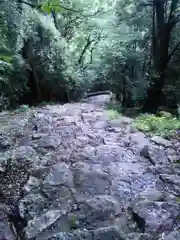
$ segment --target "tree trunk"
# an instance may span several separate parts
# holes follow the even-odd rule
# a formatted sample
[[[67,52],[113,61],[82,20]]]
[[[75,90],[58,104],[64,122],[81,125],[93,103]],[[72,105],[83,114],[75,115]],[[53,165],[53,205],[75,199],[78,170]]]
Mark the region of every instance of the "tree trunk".
[[[29,38],[25,43],[24,41],[24,46],[22,50],[22,55],[25,60],[26,60],[27,64],[27,71],[29,74],[27,75],[28,79],[28,83],[27,83],[33,96],[35,101],[40,101],[41,99],[41,90],[39,85],[38,80],[36,69],[32,62],[33,54],[33,49],[31,44],[31,40]]]
[[[167,23],[165,17],[165,1],[159,0],[160,1],[154,0],[153,3],[153,10],[152,41],[152,49],[153,67],[151,77],[151,83],[147,93],[146,101],[144,107],[143,106],[144,111],[151,112],[156,112],[159,106],[163,105],[165,98],[163,93],[163,89],[165,82],[166,73],[169,61],[169,48],[171,37],[171,33],[176,23],[174,20],[175,16],[174,15],[174,11],[176,10],[177,4],[179,0],[171,1],[171,9]]]

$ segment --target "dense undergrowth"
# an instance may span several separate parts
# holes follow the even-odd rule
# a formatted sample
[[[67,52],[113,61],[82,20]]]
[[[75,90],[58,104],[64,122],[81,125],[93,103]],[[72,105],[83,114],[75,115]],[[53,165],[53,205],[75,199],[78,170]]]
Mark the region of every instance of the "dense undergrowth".
[[[158,135],[165,137],[169,137],[174,135],[178,131],[180,131],[180,119],[177,118],[172,116],[173,117],[157,116],[153,114],[140,114],[135,120],[135,126],[141,131],[153,134]]]
[[[134,108],[134,112],[136,112],[136,116],[133,116],[133,109],[130,109],[131,114],[131,118],[132,116],[134,120],[134,125],[138,130],[151,135],[157,135],[165,137],[170,137],[176,135],[180,135],[180,115],[176,117],[177,116],[173,116],[171,113],[164,111],[160,111],[155,114],[138,114],[138,110]],[[111,120],[115,119],[119,119],[124,115],[121,104],[116,103],[118,104],[109,103],[107,106],[108,115]]]

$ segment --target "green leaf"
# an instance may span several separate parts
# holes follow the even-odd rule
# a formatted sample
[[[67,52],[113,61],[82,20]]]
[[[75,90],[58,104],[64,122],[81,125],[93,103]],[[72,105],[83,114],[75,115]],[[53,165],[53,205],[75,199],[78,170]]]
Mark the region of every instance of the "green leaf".
[[[43,12],[50,14],[52,11],[52,7],[47,5],[48,4],[42,4],[41,9]]]
[[[0,55],[0,60],[1,60],[7,63],[12,63],[12,56],[6,56]]]

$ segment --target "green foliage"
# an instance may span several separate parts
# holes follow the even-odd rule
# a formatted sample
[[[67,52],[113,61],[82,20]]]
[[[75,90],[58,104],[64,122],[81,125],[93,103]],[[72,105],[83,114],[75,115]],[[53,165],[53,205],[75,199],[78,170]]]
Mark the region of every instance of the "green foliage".
[[[168,136],[174,134],[174,132],[180,128],[180,123],[179,119],[171,117],[171,119],[168,115],[168,119],[166,116],[161,116],[161,117],[151,114],[142,114],[135,119],[135,124],[138,130],[139,129],[141,131],[151,133],[158,135],[164,136]]]
[[[29,106],[27,105],[21,105],[19,109],[20,112],[27,112],[29,110]]]
[[[110,101],[110,103],[109,101],[106,105],[106,108],[109,110],[115,111],[119,113],[122,113],[122,107],[120,103],[114,103]]]
[[[71,0],[67,1],[51,0],[30,0],[22,2],[18,0],[2,0],[0,3],[0,19],[3,24],[0,27],[1,42],[0,45],[0,58],[1,80],[0,85],[1,97],[6,100],[8,106],[15,106],[18,104],[34,104],[41,101],[67,101],[76,100],[82,97],[85,92],[91,90],[104,90],[111,89],[117,96],[123,95],[123,108],[138,107],[144,104],[144,100],[149,86],[152,66],[151,56],[152,48],[151,28],[152,24],[152,8],[143,6],[143,1],[134,1],[130,0],[124,1],[97,0],[93,1],[87,0]],[[175,56],[171,58],[168,79],[164,88],[165,95],[169,97],[165,104],[172,101],[174,94],[176,99],[180,99],[180,81],[178,64],[180,55],[177,50]],[[172,35],[172,43],[170,47],[172,51],[177,44],[180,34],[177,27]],[[168,93],[170,86],[173,90],[173,94]],[[1,65],[7,63],[6,67]]]
[[[71,215],[69,221],[70,219],[70,229],[73,230],[77,229],[79,224],[79,223],[75,215]]]
[[[109,110],[107,111],[108,115],[108,116],[110,120],[119,119],[121,116],[119,112],[115,110]]]
[[[51,14],[53,10],[55,13],[63,13],[65,11],[64,8],[61,7],[60,2],[59,0],[44,0],[44,1],[41,6],[41,9],[44,13]]]

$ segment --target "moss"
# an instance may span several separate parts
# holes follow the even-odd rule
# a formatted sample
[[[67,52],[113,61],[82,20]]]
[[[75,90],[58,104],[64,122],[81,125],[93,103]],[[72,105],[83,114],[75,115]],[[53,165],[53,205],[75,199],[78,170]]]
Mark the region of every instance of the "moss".
[[[71,215],[70,222],[70,229],[73,230],[77,229],[79,224],[77,220],[75,215],[73,215],[72,217]]]
[[[162,136],[166,137],[167,136],[173,135],[176,131],[178,129],[180,129],[180,120],[176,118],[174,118],[171,114],[171,119],[169,114],[165,115],[167,116],[157,116],[153,114],[140,114],[135,120],[135,125],[140,131],[147,132]]]

